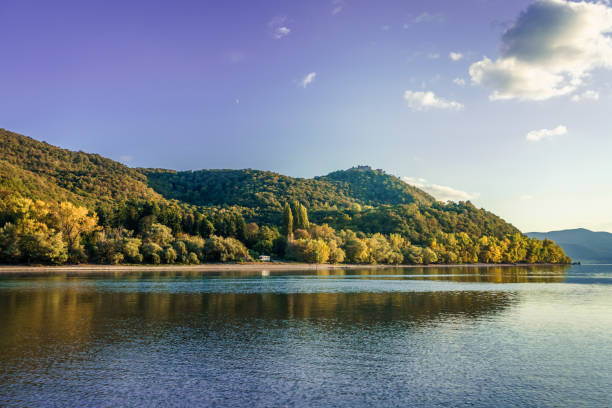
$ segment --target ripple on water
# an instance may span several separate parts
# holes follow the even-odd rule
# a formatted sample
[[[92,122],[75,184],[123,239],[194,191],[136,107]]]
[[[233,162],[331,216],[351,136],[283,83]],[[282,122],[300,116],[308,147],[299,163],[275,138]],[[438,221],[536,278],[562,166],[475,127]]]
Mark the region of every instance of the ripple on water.
[[[272,271],[265,276],[240,273],[225,275],[167,273],[89,277],[0,278],[0,406],[87,406],[216,405],[229,406],[330,405],[353,406],[611,406],[609,391],[612,387],[612,308],[611,267],[583,267],[552,271],[547,268],[504,268],[413,269],[295,272]]]

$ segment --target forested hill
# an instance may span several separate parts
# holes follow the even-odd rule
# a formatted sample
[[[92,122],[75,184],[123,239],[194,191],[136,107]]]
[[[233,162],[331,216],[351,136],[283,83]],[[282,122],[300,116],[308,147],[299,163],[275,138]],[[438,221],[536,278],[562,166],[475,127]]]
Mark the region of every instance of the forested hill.
[[[381,170],[373,170],[366,165],[343,171],[337,171],[326,176],[312,179],[294,178],[271,172],[247,169],[243,170],[206,170],[179,172],[159,169],[141,169],[147,176],[151,187],[164,196],[197,205],[237,205],[250,208],[263,208],[281,210],[285,202],[300,201],[310,209],[349,208],[356,206],[373,206],[418,203],[416,204],[431,204],[436,200],[426,193]]]
[[[67,150],[0,128],[0,189],[17,192],[27,197],[45,200],[66,200],[91,207],[101,202],[113,202],[125,200],[163,200],[162,196],[148,187],[146,177],[138,171],[100,155]]]
[[[66,150],[0,128],[0,263],[175,263],[189,263],[250,260],[262,255],[301,262],[414,264],[455,263],[564,263],[570,261],[558,246],[548,240],[529,239],[501,218],[468,202],[441,203],[426,193],[383,171],[361,166],[310,179],[294,178],[270,172],[254,170],[206,170],[187,172],[157,169],[134,169],[99,155]]]
[[[357,199],[364,204],[371,205],[389,204],[393,205],[398,204],[408,204],[414,202],[418,204],[432,204],[436,199],[422,190],[408,184],[397,177],[387,174],[382,169],[374,170],[368,166],[358,166],[347,170],[340,170],[321,177],[314,177],[318,181],[325,181],[338,183],[346,194]]]

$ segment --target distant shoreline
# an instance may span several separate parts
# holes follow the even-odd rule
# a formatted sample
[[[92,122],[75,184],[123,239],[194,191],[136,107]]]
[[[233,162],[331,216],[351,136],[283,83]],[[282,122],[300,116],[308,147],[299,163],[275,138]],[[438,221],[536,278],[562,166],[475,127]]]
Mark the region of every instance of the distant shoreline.
[[[21,274],[56,274],[69,273],[81,275],[126,272],[150,272],[154,271],[175,272],[215,272],[281,270],[318,270],[341,269],[373,269],[396,268],[456,268],[479,267],[523,267],[546,266],[566,266],[571,264],[450,264],[415,265],[357,264],[317,264],[273,262],[269,263],[208,264],[188,265],[77,265],[43,266],[11,265],[0,266],[0,275]]]

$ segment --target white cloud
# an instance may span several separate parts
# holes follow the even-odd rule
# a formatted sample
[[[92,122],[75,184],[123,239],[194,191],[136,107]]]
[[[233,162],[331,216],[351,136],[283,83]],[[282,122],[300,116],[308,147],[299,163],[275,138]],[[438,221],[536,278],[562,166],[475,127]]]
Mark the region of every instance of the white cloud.
[[[332,9],[331,13],[333,17],[334,16],[340,13],[343,9],[345,4],[343,0],[332,0],[331,5],[332,3]]]
[[[133,156],[129,155],[122,155],[119,157],[119,161],[125,163],[129,163],[133,161]]]
[[[271,30],[271,34],[273,38],[277,39],[281,39],[287,36],[291,33],[291,29],[287,25],[288,20],[286,16],[277,16],[271,19],[268,25],[269,29]]]
[[[449,54],[449,58],[453,61],[457,61],[461,60],[464,56],[462,53],[456,52],[450,52]]]
[[[437,53],[431,53],[426,56],[430,59],[439,59],[440,55]]]
[[[290,34],[291,33],[291,29],[287,27],[283,26],[276,28],[274,32],[274,36],[276,39],[280,39]]]
[[[536,130],[528,132],[526,136],[526,140],[533,142],[538,142],[545,139],[551,139],[556,136],[564,135],[568,133],[567,127],[560,125],[553,129],[544,129]]]
[[[582,85],[584,80],[590,72],[597,68],[612,68],[612,39],[609,35],[612,30],[612,9],[601,2],[577,2],[565,0],[536,0],[527,7],[508,30],[502,35],[502,50],[499,59],[493,60],[486,57],[470,66],[469,72],[473,82],[492,89],[490,100],[514,99],[529,100],[543,100],[573,92]]]
[[[381,30],[384,31],[389,31],[391,27],[388,25],[383,25],[382,27],[381,25]]]
[[[412,22],[416,24],[423,23],[435,22],[436,23],[443,23],[445,19],[443,14],[438,13],[434,13],[424,12],[423,13],[417,16],[412,19]]]
[[[403,177],[403,181],[407,183],[423,190],[430,194],[438,200],[443,202],[450,201],[466,201],[475,199],[479,197],[479,194],[475,193],[470,193],[456,189],[451,187],[428,183],[426,179],[409,177]]]
[[[573,95],[571,99],[574,102],[579,102],[585,100],[590,100],[595,101],[599,100],[600,96],[601,95],[597,92],[592,90],[587,90],[582,93]]]
[[[455,78],[454,80],[453,78],[453,83],[459,86],[465,86],[466,84],[466,83],[465,79],[461,78]]]
[[[301,86],[304,88],[305,88],[314,81],[316,76],[316,72],[312,72],[308,74],[307,74],[301,82]]]
[[[526,194],[521,196],[518,198],[522,201],[525,201],[532,200],[534,196]]]
[[[433,92],[429,91],[421,92],[423,91],[416,91],[406,90],[404,94],[404,98],[408,103],[409,107],[415,110],[427,110],[431,108],[438,109],[460,110],[464,109],[464,105],[458,102],[449,100],[436,96]]]

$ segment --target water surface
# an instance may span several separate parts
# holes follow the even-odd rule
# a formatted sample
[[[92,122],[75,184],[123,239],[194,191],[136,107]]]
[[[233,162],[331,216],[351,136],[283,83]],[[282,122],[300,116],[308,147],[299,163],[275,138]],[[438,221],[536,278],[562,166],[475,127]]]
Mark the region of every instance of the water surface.
[[[282,406],[286,405],[309,406],[612,406],[612,266],[586,266],[571,267],[407,268],[348,270],[223,272],[216,273],[172,272],[123,273],[82,277],[69,274],[36,277],[0,276],[0,406]]]

